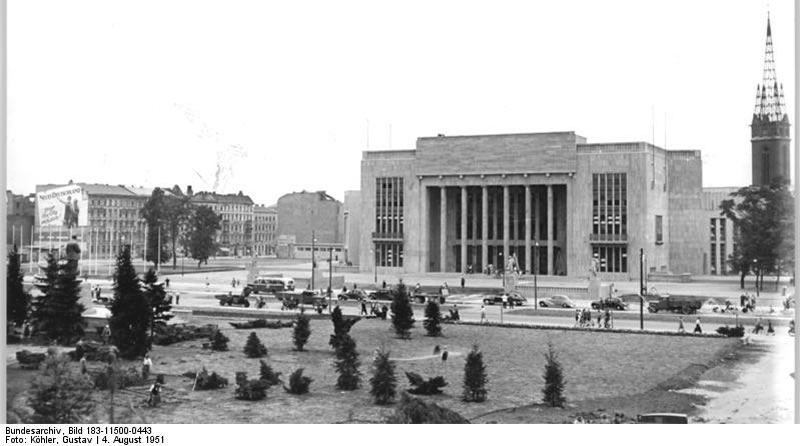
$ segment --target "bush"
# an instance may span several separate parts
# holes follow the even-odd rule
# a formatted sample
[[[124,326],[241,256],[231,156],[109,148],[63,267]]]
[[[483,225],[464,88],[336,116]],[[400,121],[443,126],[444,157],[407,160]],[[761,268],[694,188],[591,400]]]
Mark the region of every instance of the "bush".
[[[441,328],[441,315],[439,305],[433,301],[429,301],[425,310],[425,321],[424,319],[423,324],[428,336],[436,337],[441,336],[442,329]]]
[[[280,378],[281,372],[276,372],[264,361],[260,359],[260,380],[265,382],[270,386],[276,385],[282,382]]]
[[[733,328],[726,326],[718,327],[716,330],[717,333],[728,337],[743,337],[745,333],[745,329],[742,325]]]
[[[142,386],[146,384],[146,380],[141,376],[141,372],[134,367],[130,367],[126,370],[118,369],[113,364],[101,370],[92,373],[95,387],[100,390],[108,390],[111,386],[111,371],[113,366],[117,389],[122,389],[133,386]]]
[[[361,374],[358,369],[360,364],[358,358],[358,354],[355,341],[349,334],[345,333],[338,336],[338,347],[336,351],[336,359],[334,363],[335,368],[339,375],[336,386],[340,390],[354,390],[358,388],[360,384]]]
[[[210,376],[205,367],[198,375],[193,372],[188,372],[183,375],[195,380],[194,387],[195,390],[216,390],[228,386],[228,380],[222,377],[215,372],[211,372]]]
[[[467,402],[482,402],[486,400],[487,391],[485,387],[488,380],[482,354],[478,349],[478,345],[474,345],[472,349],[467,355],[465,364],[464,385],[464,389],[462,399]]]
[[[417,395],[430,395],[441,394],[442,392],[441,388],[448,385],[442,376],[438,376],[425,380],[421,375],[411,372],[406,372],[406,375],[412,387],[408,392],[409,393]]]
[[[381,350],[377,351],[373,364],[373,375],[370,380],[371,388],[370,393],[374,398],[375,403],[382,405],[391,403],[395,396],[396,392],[396,385],[395,366],[393,362],[389,360],[389,352]]]
[[[302,308],[296,319],[294,324],[294,328],[292,338],[295,346],[295,350],[302,351],[304,346],[307,342],[311,332],[310,327],[310,318],[306,316]]]
[[[34,412],[32,419],[33,423],[47,424],[84,423],[93,421],[88,419],[94,411],[94,402],[92,398],[92,384],[85,377],[74,373],[66,357],[62,356],[51,356],[45,360],[45,366],[42,372],[32,380],[30,393],[29,404]]]
[[[227,351],[228,349],[227,344],[229,340],[220,330],[216,330],[210,339],[211,341],[211,349],[215,351]]]
[[[545,403],[552,407],[563,407],[566,402],[566,399],[563,394],[564,387],[566,383],[564,380],[561,366],[557,359],[557,356],[552,344],[548,344],[548,351],[545,355],[546,362],[544,375],[545,385],[542,391]]]
[[[161,346],[170,345],[179,342],[198,339],[212,339],[214,332],[218,329],[216,325],[210,324],[198,327],[191,325],[182,326],[180,325],[175,325],[155,324],[155,333],[153,337],[153,343]]]
[[[387,418],[386,422],[392,424],[469,424],[468,420],[456,412],[446,408],[441,407],[433,403],[426,403],[419,399],[411,397],[403,393],[399,404],[393,415]]]
[[[269,321],[266,319],[256,319],[243,322],[230,322],[230,325],[237,329],[244,329],[267,328],[273,329],[288,328],[293,326],[293,323],[289,321],[283,321],[277,320],[273,321]]]
[[[244,348],[244,352],[248,358],[258,358],[263,357],[268,355],[267,349],[260,340],[255,332],[251,332]]]
[[[308,393],[310,384],[313,380],[310,378],[302,375],[304,370],[305,369],[301,368],[296,370],[290,375],[289,380],[289,386],[287,389],[284,385],[284,389],[289,393],[298,394],[298,395]]]
[[[342,336],[348,334],[353,325],[361,319],[360,317],[352,317],[344,318],[338,304],[331,313],[331,318],[334,328],[334,334],[330,335],[329,345],[338,351]]]
[[[266,391],[269,386],[263,380],[247,380],[247,374],[244,372],[236,372],[236,377],[237,387],[235,390],[235,398],[237,399],[251,401],[257,401],[266,398]]]

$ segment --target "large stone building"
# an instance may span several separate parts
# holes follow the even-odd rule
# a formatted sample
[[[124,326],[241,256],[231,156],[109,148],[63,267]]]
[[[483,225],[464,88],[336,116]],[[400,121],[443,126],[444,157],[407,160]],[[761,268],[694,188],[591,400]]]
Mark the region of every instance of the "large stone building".
[[[254,233],[253,229],[254,221],[254,208],[255,204],[251,198],[240,191],[236,194],[221,194],[213,192],[198,192],[191,195],[190,202],[194,205],[208,206],[221,217],[221,230],[217,232],[218,249],[222,255],[231,255],[238,256],[251,255],[254,243]]]
[[[30,247],[31,243],[31,235],[34,229],[35,219],[35,194],[25,195],[19,195],[7,190],[5,199],[7,212],[6,219],[6,244],[9,250],[15,245],[21,250],[26,246]]]
[[[344,258],[343,235],[342,229],[344,217],[342,210],[342,203],[332,197],[323,191],[308,192],[303,191],[286,194],[279,198],[277,205],[277,235],[277,256],[281,258],[311,258],[313,248],[316,252],[316,257],[329,257],[333,248],[333,257],[340,261]],[[315,239],[312,243],[312,234]]]
[[[263,205],[256,205],[254,208],[254,247],[256,256],[261,256],[274,255],[276,247],[277,213],[277,205],[267,207]]]
[[[639,276],[639,253],[644,252],[650,271],[702,274],[704,250],[707,245],[707,228],[702,211],[702,165],[699,151],[669,151],[644,142],[600,144],[588,144],[584,138],[572,132],[418,138],[416,150],[364,152],[362,162],[359,265],[363,271],[377,267],[384,272],[479,272],[490,266],[497,269],[512,267],[536,274],[586,276],[593,267],[604,277],[626,279]]]

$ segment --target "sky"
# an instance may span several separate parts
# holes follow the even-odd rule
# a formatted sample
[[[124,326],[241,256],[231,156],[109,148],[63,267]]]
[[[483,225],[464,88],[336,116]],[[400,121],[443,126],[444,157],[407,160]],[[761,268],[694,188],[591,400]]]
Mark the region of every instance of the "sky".
[[[794,117],[793,1],[652,0],[642,1],[561,0],[544,2],[322,1],[261,2],[255,1],[25,1],[8,3],[8,147],[7,188],[17,193],[33,193],[36,184],[78,182],[187,188],[249,194],[258,204],[273,205],[282,194],[304,190],[323,190],[343,201],[344,191],[360,189],[360,161],[363,150],[414,149],[418,136],[574,131],[591,142],[647,141],[672,150],[702,150],[704,186],[744,186],[750,182],[750,130],[756,87],[762,78],[768,7],[770,12],[778,80],[784,84],[790,120]]]

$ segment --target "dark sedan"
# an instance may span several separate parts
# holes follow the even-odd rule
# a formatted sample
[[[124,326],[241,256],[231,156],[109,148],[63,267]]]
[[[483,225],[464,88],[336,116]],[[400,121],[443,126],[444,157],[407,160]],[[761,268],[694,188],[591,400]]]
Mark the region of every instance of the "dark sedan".
[[[548,298],[543,299],[539,301],[539,306],[545,308],[575,308],[576,304],[568,297],[564,295],[555,295]]]
[[[628,308],[628,304],[624,302],[621,298],[617,297],[609,297],[591,302],[591,309],[606,309],[625,310]]]
[[[336,297],[341,300],[362,300],[367,298],[367,293],[359,289],[355,289],[353,290],[349,290],[345,292],[341,293]]]

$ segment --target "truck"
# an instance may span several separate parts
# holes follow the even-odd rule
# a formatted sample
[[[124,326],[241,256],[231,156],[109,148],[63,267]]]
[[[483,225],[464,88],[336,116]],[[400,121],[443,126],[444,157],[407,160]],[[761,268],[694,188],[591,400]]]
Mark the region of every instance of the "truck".
[[[680,296],[658,295],[655,300],[648,300],[648,311],[652,313],[656,313],[660,311],[680,312],[684,314],[692,314],[697,312],[701,308],[703,303],[701,299],[694,298],[687,296]]]
[[[282,301],[285,308],[292,309],[300,305],[310,305],[317,309],[325,309],[328,305],[328,298],[327,296],[311,290],[305,290],[301,291],[292,291],[276,292],[275,297]]]

